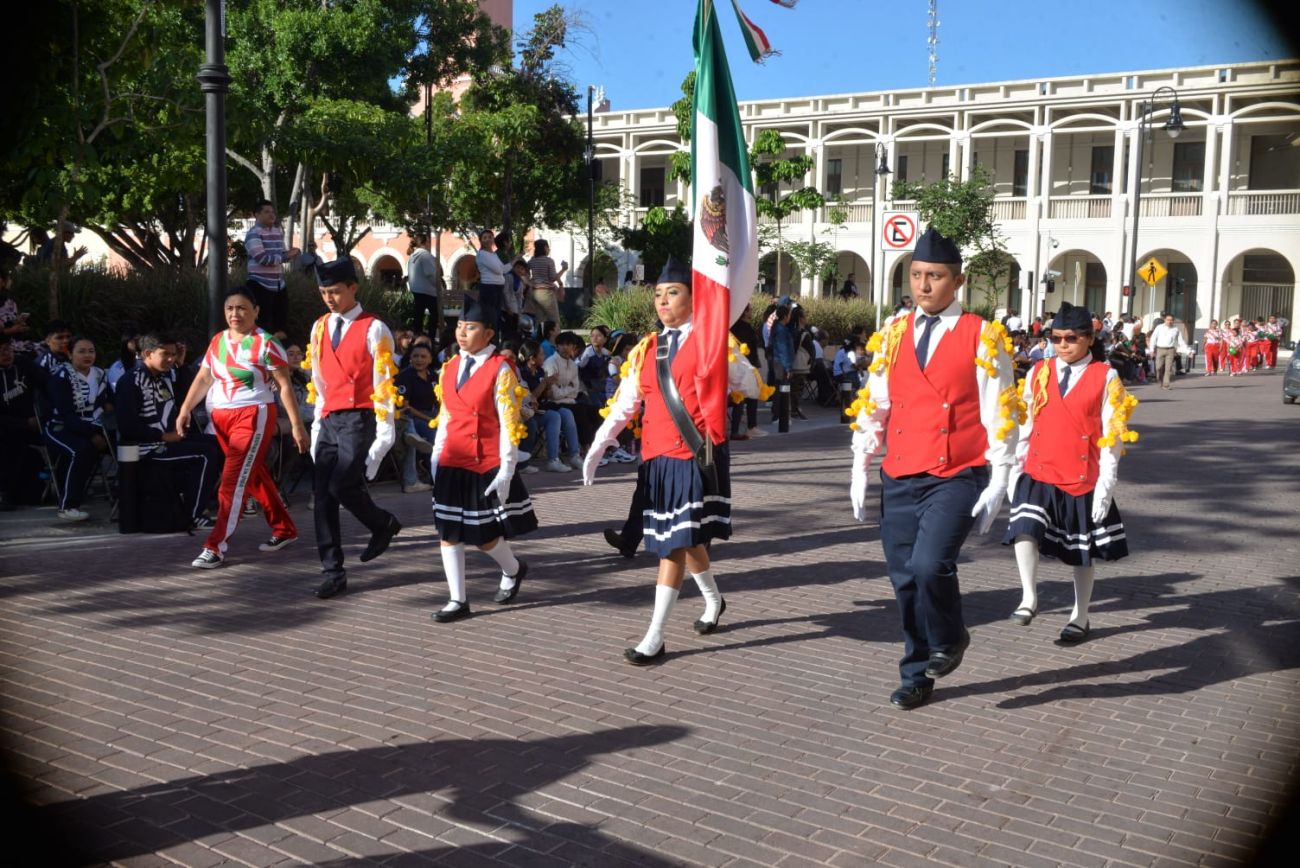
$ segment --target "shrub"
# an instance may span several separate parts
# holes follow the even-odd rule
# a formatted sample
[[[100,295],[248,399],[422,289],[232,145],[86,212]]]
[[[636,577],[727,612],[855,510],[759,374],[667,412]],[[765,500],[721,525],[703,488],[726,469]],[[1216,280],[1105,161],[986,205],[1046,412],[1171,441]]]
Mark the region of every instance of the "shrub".
[[[806,323],[817,327],[826,333],[824,346],[832,346],[841,342],[850,334],[854,325],[866,325],[869,332],[875,328],[875,305],[866,299],[815,298],[802,298],[794,297],[795,301],[804,309]],[[751,304],[752,322],[756,331],[761,334],[764,309],[777,300],[773,296],[756,294]]]
[[[607,296],[593,299],[583,326],[589,328],[599,324],[607,325],[611,330],[618,329],[635,334],[644,334],[658,329],[659,322],[654,310],[653,289],[649,287],[630,287],[613,291]]]

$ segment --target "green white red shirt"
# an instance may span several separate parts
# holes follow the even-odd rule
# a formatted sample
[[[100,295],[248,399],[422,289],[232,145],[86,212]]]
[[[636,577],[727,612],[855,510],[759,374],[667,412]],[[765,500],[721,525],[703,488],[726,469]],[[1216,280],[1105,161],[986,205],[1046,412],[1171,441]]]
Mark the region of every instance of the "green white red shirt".
[[[271,384],[273,370],[289,366],[286,352],[277,339],[258,327],[254,332],[237,341],[232,340],[228,329],[214,335],[201,365],[209,370],[215,381],[208,395],[214,409],[226,409],[274,403],[274,395]]]

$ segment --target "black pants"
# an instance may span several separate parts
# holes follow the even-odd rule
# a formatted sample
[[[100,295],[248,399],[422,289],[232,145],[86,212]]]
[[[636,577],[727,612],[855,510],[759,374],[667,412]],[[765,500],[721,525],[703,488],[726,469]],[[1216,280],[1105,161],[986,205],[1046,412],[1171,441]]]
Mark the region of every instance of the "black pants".
[[[280,332],[287,332],[288,324],[288,291],[282,286],[277,290],[273,290],[257,284],[255,291],[259,308],[257,322],[258,326],[273,334]]]
[[[162,448],[142,455],[142,460],[165,462],[180,485],[185,505],[191,519],[197,518],[210,502],[220,481],[224,462],[224,455],[218,442],[212,435],[201,434],[189,437],[179,442],[165,444]]]
[[[411,328],[418,334],[425,334],[436,337],[439,329],[440,307],[438,297],[434,295],[412,292],[412,306],[411,310],[412,322]],[[427,328],[425,324],[427,319]]]
[[[373,534],[385,528],[393,518],[391,514],[375,505],[366,488],[365,473],[368,451],[376,436],[376,422],[373,410],[345,410],[331,413],[320,420],[320,429],[314,451],[314,520],[318,552],[324,573],[331,578],[344,575],[339,509],[342,505]]]
[[[50,423],[46,429],[45,436],[53,465],[53,469],[60,496],[59,510],[76,509],[80,507],[100,453],[90,436],[65,430],[61,423]]]
[[[731,405],[731,427],[730,432],[732,436],[738,435],[742,417],[746,420],[747,428],[751,430],[758,427],[758,400],[746,398],[742,403]]]
[[[38,476],[42,469],[42,461],[37,451],[28,447],[41,445],[43,439],[29,424],[27,419],[0,415],[0,498],[12,504],[35,501],[41,491]]]
[[[641,462],[638,467],[637,479],[629,509],[628,515],[620,534],[624,547],[635,548],[639,546],[644,538],[644,512],[648,505],[646,494],[646,472],[647,462]]]

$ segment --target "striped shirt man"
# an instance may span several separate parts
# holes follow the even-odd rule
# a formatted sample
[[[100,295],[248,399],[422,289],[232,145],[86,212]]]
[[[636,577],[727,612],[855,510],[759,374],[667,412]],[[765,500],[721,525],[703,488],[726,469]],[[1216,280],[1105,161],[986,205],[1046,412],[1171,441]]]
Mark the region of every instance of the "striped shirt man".
[[[260,286],[272,291],[276,291],[282,288],[282,264],[287,257],[283,232],[277,225],[265,226],[260,222],[256,222],[248,231],[245,238],[248,277]]]

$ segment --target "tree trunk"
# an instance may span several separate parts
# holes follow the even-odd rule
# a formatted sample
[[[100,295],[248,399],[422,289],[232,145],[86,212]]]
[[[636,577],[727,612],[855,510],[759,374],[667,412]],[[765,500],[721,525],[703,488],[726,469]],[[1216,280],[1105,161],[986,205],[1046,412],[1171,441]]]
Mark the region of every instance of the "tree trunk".
[[[50,319],[58,318],[60,314],[59,293],[59,282],[64,260],[64,247],[63,234],[69,210],[65,202],[60,208],[59,218],[56,224],[48,280],[48,302]],[[74,161],[73,176],[75,180],[77,175],[78,161]]]

